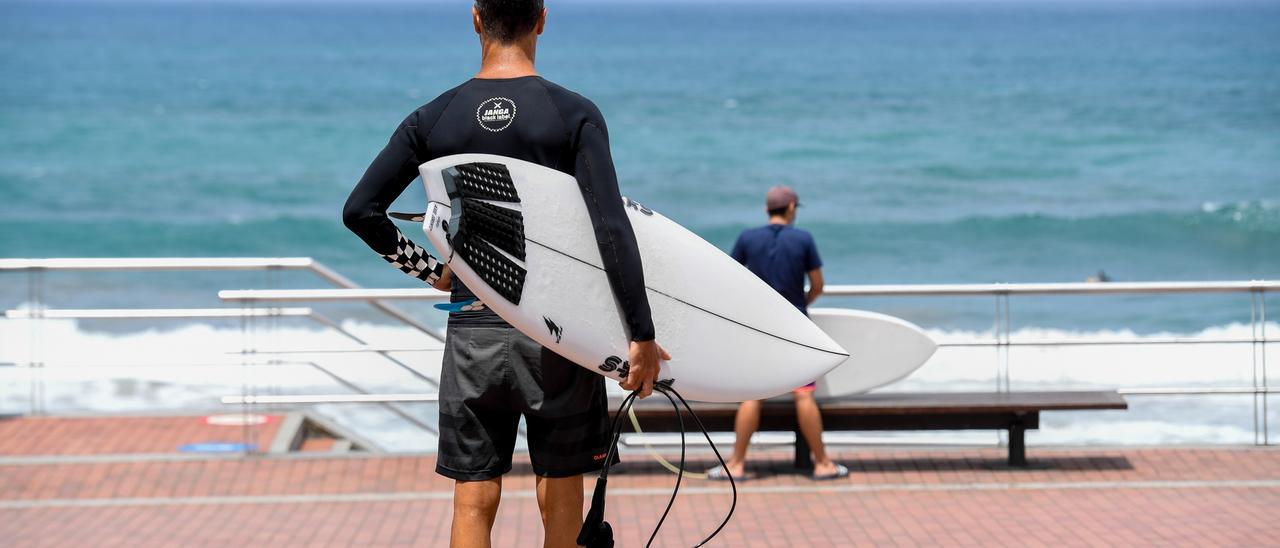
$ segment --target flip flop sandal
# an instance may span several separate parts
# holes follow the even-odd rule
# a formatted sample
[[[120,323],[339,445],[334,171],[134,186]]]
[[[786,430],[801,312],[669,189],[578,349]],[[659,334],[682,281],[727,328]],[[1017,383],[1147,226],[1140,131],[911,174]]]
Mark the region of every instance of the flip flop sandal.
[[[729,475],[723,466],[716,466],[706,472],[707,479],[715,481],[729,481]],[[739,476],[734,476],[734,481],[741,482],[750,479],[750,475],[746,474]]]
[[[826,481],[843,478],[847,477],[850,473],[848,468],[841,464],[836,464],[836,470],[834,473],[821,475],[814,475],[810,478],[815,481]]]

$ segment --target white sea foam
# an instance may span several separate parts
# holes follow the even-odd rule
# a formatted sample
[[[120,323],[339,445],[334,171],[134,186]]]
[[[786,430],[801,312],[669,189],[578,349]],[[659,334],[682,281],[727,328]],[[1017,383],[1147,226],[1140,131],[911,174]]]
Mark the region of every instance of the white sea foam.
[[[250,330],[194,322],[175,329],[111,333],[86,329],[74,320],[7,320],[0,321],[0,361],[17,367],[0,367],[0,412],[25,412],[32,406],[32,380],[42,387],[41,407],[50,413],[150,412],[212,412],[226,408],[218,398],[243,394],[316,394],[352,392],[323,372],[321,367],[370,392],[434,393],[437,388],[387,357],[372,353],[333,353],[320,350],[355,350],[361,345],[335,331],[298,327],[267,328],[263,321]],[[1255,376],[1255,344],[1134,345],[1015,347],[1008,350],[1010,378],[1014,390],[1054,390],[1083,388],[1252,386]],[[1045,413],[1041,430],[1029,439],[1037,443],[1242,443],[1253,441],[1253,399],[1250,395],[1197,397],[1132,397],[1129,412]],[[888,391],[993,390],[1001,358],[995,348],[944,347],[910,377],[881,390]],[[435,439],[378,406],[328,405],[318,409],[394,449],[431,450]],[[411,328],[346,321],[341,327],[376,347],[427,350],[389,354],[423,375],[438,378],[442,344]],[[1254,332],[1248,324],[1230,324],[1191,333],[1138,334],[1130,331],[1078,331],[1026,328],[1011,334],[1014,341],[1078,341],[1139,342],[1173,338],[1250,340]],[[992,333],[933,330],[929,334],[943,343],[993,339]],[[417,404],[405,408],[434,424],[434,406]],[[308,350],[304,353],[242,355],[242,349]],[[1272,371],[1270,385],[1280,384],[1280,373]],[[1280,324],[1269,324],[1266,331],[1280,334]]]
[[[1007,348],[1010,379],[1015,388],[1037,386],[1056,388],[1091,386],[1124,387],[1146,387],[1251,385],[1254,373],[1254,346],[1246,343],[1188,344],[1143,344],[1165,340],[1203,341],[1216,340],[1249,341],[1254,337],[1250,324],[1231,324],[1209,328],[1193,333],[1163,333],[1141,334],[1126,330],[1108,330],[1087,332],[1037,328],[1024,328],[1011,334],[1010,339],[1016,343],[1035,342],[1101,342],[1110,344],[1083,346],[1015,346]],[[914,385],[993,381],[1003,359],[995,347],[947,347],[943,346],[923,367],[893,388],[910,388]],[[995,341],[991,333],[930,330],[930,335],[939,342]],[[1280,323],[1267,326],[1270,333],[1280,333]]]

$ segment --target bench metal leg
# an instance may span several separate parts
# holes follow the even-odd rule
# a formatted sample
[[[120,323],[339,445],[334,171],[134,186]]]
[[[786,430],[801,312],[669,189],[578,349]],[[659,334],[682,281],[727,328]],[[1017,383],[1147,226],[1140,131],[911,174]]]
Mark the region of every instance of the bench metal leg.
[[[1008,460],[1008,466],[1027,466],[1025,451],[1025,437],[1026,425],[1020,416],[1012,422],[1009,427]]]
[[[808,470],[813,468],[813,463],[811,457],[811,450],[809,445],[801,432],[798,428],[794,430],[795,436],[795,442],[794,467],[800,470]]]

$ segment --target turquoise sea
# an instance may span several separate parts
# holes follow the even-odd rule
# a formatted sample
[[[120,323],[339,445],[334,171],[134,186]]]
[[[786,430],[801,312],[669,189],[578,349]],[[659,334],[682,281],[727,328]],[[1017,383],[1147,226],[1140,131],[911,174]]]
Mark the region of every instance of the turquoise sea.
[[[1280,278],[1280,3],[1155,1],[1121,2],[584,3],[548,1],[550,17],[537,59],[542,74],[595,100],[608,118],[623,191],[727,249],[740,229],[763,221],[762,192],[772,184],[791,184],[802,198],[800,225],[816,234],[830,283],[1013,282],[1079,281],[1101,269],[1119,281]],[[313,256],[370,287],[410,286],[343,228],[338,215],[347,193],[404,115],[476,71],[479,51],[469,20],[469,3],[45,2],[0,2],[0,256]],[[48,281],[62,301],[120,305],[149,296],[175,302],[211,302],[214,289],[262,283],[215,276],[86,278],[69,275]],[[1247,319],[1247,299],[1230,308],[1134,299],[1121,315],[1092,315],[1093,304],[1081,305],[1066,325],[1114,324],[1149,330],[1198,328]],[[1030,306],[1022,320],[1053,325],[1061,313]],[[415,183],[395,208],[421,209],[422,187]],[[21,283],[8,283],[0,298],[12,306],[25,296]],[[990,325],[986,305],[958,322]],[[917,309],[903,314],[942,321]]]

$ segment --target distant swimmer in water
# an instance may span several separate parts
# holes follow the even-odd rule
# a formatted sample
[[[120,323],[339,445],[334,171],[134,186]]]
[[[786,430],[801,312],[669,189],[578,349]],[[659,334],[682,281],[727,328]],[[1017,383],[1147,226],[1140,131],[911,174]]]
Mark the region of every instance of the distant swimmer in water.
[[[1109,282],[1113,280],[1105,271],[1100,269],[1095,275],[1089,277],[1084,280],[1088,283],[1098,283]]]

